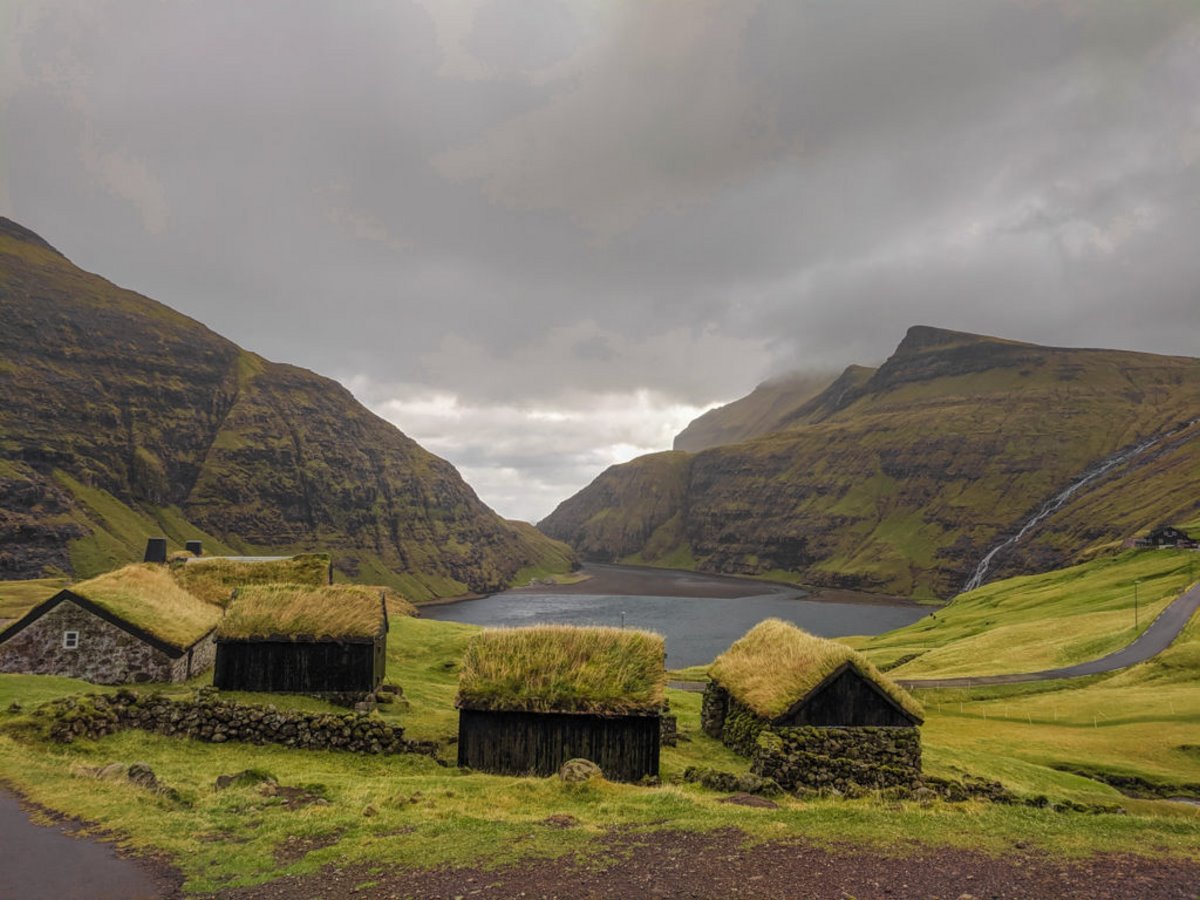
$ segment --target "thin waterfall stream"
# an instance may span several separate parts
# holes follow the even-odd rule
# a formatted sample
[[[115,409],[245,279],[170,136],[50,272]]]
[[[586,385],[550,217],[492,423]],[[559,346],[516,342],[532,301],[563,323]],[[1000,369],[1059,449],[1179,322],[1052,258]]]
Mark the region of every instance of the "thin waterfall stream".
[[[1088,470],[1085,474],[1047,502],[1014,534],[995,546],[982,558],[962,589],[963,593],[979,588],[984,584],[991,564],[997,555],[1014,546],[1043,520],[1058,510],[1079,490],[1109,472],[1114,468],[1132,460],[1200,422],[1199,416],[1175,428],[1110,456]]]

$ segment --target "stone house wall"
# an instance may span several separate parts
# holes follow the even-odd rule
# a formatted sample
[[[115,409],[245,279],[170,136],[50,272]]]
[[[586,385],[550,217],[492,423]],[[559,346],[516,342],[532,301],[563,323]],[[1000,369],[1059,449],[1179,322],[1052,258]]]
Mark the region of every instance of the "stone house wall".
[[[790,792],[799,788],[850,790],[856,788],[918,787],[921,779],[921,746],[919,730],[914,727],[857,726],[851,727],[802,726],[798,727],[764,727],[758,735],[752,758],[752,773],[771,779]]]
[[[752,761],[752,773],[772,779],[786,790],[835,788],[844,792],[852,785],[862,788],[912,787],[921,779],[921,746],[919,730],[915,727],[856,726],[852,727],[805,726],[796,727],[774,726],[734,699],[723,687],[710,683],[702,699],[701,726],[703,731]]]
[[[64,600],[53,609],[0,645],[0,672],[68,676],[102,684],[172,680],[174,661],[163,652],[122,629],[102,619],[69,600]],[[64,648],[64,634],[76,630],[79,634],[78,646],[73,649]]]
[[[215,656],[215,640],[212,634],[205,636],[179,658],[173,658],[163,651],[69,600],[63,600],[50,611],[0,645],[0,673],[47,674],[78,678],[100,684],[182,681],[211,667]],[[71,631],[78,632],[78,645],[73,648],[65,647],[64,635]]]
[[[216,651],[215,631],[202,638],[181,657],[173,662],[170,680],[174,682],[184,681],[212,667],[214,663]]]

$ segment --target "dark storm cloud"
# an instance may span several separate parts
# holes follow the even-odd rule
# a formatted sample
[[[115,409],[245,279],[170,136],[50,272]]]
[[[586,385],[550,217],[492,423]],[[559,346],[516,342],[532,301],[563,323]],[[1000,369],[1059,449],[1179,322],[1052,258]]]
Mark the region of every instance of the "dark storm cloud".
[[[880,361],[915,321],[1045,342],[1195,354],[1200,214],[1200,10],[1192,0],[975,0],[729,2],[720,0],[355,3],[86,2],[10,4],[4,29],[2,206],[86,267],[172,304],[252,349],[337,376],[402,428],[459,464],[484,496],[507,513],[536,517],[615,458],[668,445],[671,432],[706,405],[735,397],[775,370]]]

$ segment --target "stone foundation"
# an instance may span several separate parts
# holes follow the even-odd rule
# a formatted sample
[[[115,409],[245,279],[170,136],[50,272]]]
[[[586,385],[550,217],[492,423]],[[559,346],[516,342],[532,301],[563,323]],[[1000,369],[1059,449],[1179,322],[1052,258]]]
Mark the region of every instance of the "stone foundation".
[[[786,790],[808,789],[836,789],[844,793],[864,788],[871,789],[894,787],[915,788],[921,785],[921,743],[918,729],[889,727],[796,727],[770,728],[763,726],[758,734],[752,758],[752,772],[774,780]]]
[[[233,741],[257,744],[276,744],[299,749],[340,750],[368,754],[429,752],[430,748],[403,740],[403,728],[386,723],[378,715],[308,713],[277,709],[273,706],[244,705],[221,699],[210,689],[202,689],[194,699],[174,700],[155,694],[141,695],[126,689],[110,695],[95,694],[54,701],[38,709],[34,715],[50,717],[49,735],[53,739],[67,744],[79,738],[95,739],[130,727],[168,736],[184,737],[214,743]]]

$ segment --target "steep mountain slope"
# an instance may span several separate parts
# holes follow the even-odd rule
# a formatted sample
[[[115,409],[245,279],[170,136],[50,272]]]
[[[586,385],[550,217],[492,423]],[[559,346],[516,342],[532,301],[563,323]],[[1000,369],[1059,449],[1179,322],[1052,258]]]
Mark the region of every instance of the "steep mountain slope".
[[[42,240],[17,224],[0,218],[0,394],[6,399],[0,410],[0,577],[36,576],[49,566],[87,576],[141,555],[146,535],[163,532],[176,541],[199,536],[213,549],[249,552],[326,548],[343,575],[396,586],[415,598],[499,589],[525,567],[563,571],[571,566],[570,552],[560,544],[502,520],[481,503],[452,467],[358,404],[340,384],[297,367],[270,363],[167,307],[80,270]]]
[[[539,527],[594,558],[695,565],[709,571],[761,574],[818,583],[931,597],[954,595],[987,550],[1018,530],[1045,502],[1112,454],[1200,417],[1200,360],[1118,351],[1052,348],[919,326],[912,328],[891,358],[875,372],[854,368],[795,412],[787,429],[744,442],[671,457],[669,483],[659,494],[678,502],[648,504],[645,459],[613,468],[558,508]],[[1069,562],[1162,520],[1195,517],[1200,502],[1200,426],[1193,423],[1146,453],[1096,479],[997,560],[992,577]],[[647,535],[640,547],[630,535]]]
[[[760,384],[747,396],[702,414],[686,426],[674,439],[673,450],[696,452],[716,446],[743,441],[751,438],[781,430],[796,420],[798,411],[810,400],[827,389],[834,379],[832,374],[794,372]]]

